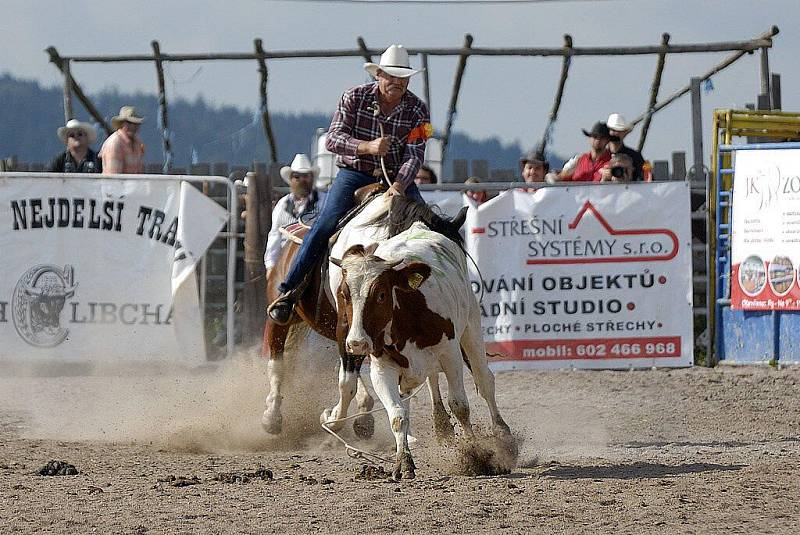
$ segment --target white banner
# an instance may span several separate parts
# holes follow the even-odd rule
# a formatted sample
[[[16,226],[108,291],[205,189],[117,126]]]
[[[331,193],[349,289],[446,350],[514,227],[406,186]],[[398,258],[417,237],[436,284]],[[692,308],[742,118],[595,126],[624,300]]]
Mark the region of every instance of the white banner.
[[[530,193],[510,190],[470,211],[467,219],[468,249],[479,265],[483,281],[473,275],[473,289],[481,300],[482,326],[488,352],[501,355],[492,361],[494,369],[579,367],[584,368],[617,368],[661,366],[690,366],[693,362],[692,278],[689,191],[688,183],[665,183],[609,184],[546,188]]]
[[[800,310],[800,287],[796,271],[800,263],[800,149],[781,149],[776,150],[745,150],[736,152],[733,196],[732,241],[731,303],[733,309],[756,310]]]
[[[193,275],[194,265],[228,219],[226,211],[185,182],[86,178],[38,178],[0,177],[0,271],[0,359],[97,361],[102,360],[183,360],[201,362],[205,359],[203,327]]]

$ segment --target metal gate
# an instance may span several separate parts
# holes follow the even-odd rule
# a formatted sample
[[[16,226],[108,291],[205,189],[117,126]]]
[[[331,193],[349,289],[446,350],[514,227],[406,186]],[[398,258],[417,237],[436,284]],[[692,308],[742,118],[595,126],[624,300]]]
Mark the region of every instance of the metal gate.
[[[714,343],[717,360],[739,363],[794,361],[800,360],[800,311],[755,311],[735,310],[731,309],[731,279],[732,267],[731,252],[734,163],[737,151],[800,149],[800,143],[754,143],[739,145],[719,144],[716,151],[715,196],[714,256],[715,274],[713,302],[714,306]]]

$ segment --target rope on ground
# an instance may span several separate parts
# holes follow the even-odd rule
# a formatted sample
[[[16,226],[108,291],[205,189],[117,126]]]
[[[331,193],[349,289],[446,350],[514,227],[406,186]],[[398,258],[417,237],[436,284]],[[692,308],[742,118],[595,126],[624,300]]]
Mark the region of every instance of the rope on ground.
[[[346,453],[352,458],[365,460],[376,467],[380,463],[391,463],[392,461],[374,453],[357,448],[351,445],[337,433],[330,428],[329,425],[354,419],[363,416],[379,412],[386,411],[385,407],[381,407],[369,411],[355,414],[326,422],[320,422],[321,427],[344,445]],[[407,396],[400,399],[404,402],[416,396],[421,389],[425,386],[425,381]]]

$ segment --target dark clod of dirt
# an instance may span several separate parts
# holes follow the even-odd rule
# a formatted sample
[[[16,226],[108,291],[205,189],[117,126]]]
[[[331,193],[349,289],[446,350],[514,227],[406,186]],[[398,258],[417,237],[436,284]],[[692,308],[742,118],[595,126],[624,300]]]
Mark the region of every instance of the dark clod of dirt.
[[[76,475],[79,473],[75,466],[64,461],[52,460],[37,471],[38,475],[45,476],[61,476]]]
[[[309,485],[313,485],[318,484],[318,480],[312,476],[299,475],[299,479]]]
[[[457,472],[463,475],[477,476],[509,474],[516,465],[518,450],[514,439],[510,437],[504,439],[496,437],[486,437],[468,441],[464,441],[459,444],[457,464]]]
[[[200,479],[196,476],[189,477],[169,475],[164,477],[156,479],[158,483],[168,483],[174,487],[182,487],[194,485],[201,483]]]
[[[390,478],[391,474],[385,470],[382,466],[375,466],[363,464],[360,469],[359,473],[356,475],[356,479],[361,480],[385,480]]]
[[[245,484],[255,479],[268,480],[272,481],[274,476],[272,471],[263,467],[260,467],[252,472],[227,472],[216,474],[213,479],[224,483],[233,484]]]

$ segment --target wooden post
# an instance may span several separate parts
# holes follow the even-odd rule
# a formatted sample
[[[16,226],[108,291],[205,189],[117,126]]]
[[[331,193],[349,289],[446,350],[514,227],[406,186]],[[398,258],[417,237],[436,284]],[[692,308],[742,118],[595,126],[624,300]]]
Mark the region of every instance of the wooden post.
[[[432,121],[431,101],[430,92],[429,70],[428,65],[428,55],[423,53],[424,54],[420,54],[423,82],[423,93],[426,105],[428,106],[429,111],[429,115],[431,115],[431,123]]]
[[[543,137],[538,148],[544,153],[551,136],[553,128],[557,118],[565,87],[566,82],[571,64],[573,43],[572,37],[568,34],[564,34],[564,41],[562,67],[558,86]]]
[[[81,102],[89,113],[94,119],[105,131],[108,136],[114,131],[105,120],[103,116],[99,112],[72,76],[70,70],[69,77],[71,84],[70,89]],[[55,47],[50,46],[46,50],[50,58],[50,62],[53,63],[64,75],[64,64],[67,60],[60,57]]]
[[[62,67],[62,71],[64,75],[63,94],[63,100],[65,123],[74,118],[74,113],[72,103],[72,94],[71,90],[72,82],[70,67],[70,61],[64,60]]]
[[[772,105],[772,109],[777,110],[782,110],[781,93],[781,87],[780,74],[771,73],[771,85],[772,99],[771,97]]]
[[[760,62],[761,94],[765,95],[767,100],[767,105],[766,110],[771,108],[769,100],[771,96],[770,87],[770,74],[769,67],[768,48],[766,47],[762,48],[761,47]]]
[[[693,164],[694,168],[693,181],[697,182],[704,179],[703,166],[702,126],[701,87],[702,79],[694,76],[691,80],[691,102],[692,124],[693,156]]]
[[[159,42],[154,39],[151,43],[153,51],[157,75],[158,89],[159,116],[161,128],[162,146],[164,156],[164,160],[162,172],[165,174],[169,174],[172,168],[173,155],[171,147],[171,142],[169,137],[168,116],[165,87],[165,82]]]
[[[366,62],[371,63],[372,61],[372,56],[369,52],[364,40],[360,35],[357,39],[357,43],[362,54],[362,55]]]
[[[272,128],[269,116],[268,107],[267,92],[268,72],[266,64],[265,55],[261,39],[254,39],[255,49],[259,66],[260,78],[261,116],[266,139],[267,140],[270,157],[270,162],[277,162],[277,151]]]
[[[459,63],[457,69],[452,93],[447,115],[447,119],[445,129],[442,136],[442,162],[444,162],[447,147],[456,110],[456,106],[466,64],[469,50],[473,42],[473,38],[470,34],[466,34],[460,56]]]
[[[651,88],[650,98],[638,144],[637,151],[642,152],[652,118],[652,110],[656,103],[659,90],[669,44],[670,36],[668,33],[663,33],[661,43],[663,50],[659,53],[654,77]]]
[[[244,246],[245,250],[245,277],[243,310],[245,321],[243,336],[245,344],[250,344],[259,339],[263,331],[266,314],[266,291],[265,268],[263,260],[266,242],[266,235],[263,231],[260,219],[261,207],[264,201],[269,202],[269,199],[263,199],[265,182],[269,179],[263,172],[251,172],[246,175],[247,184]]]

